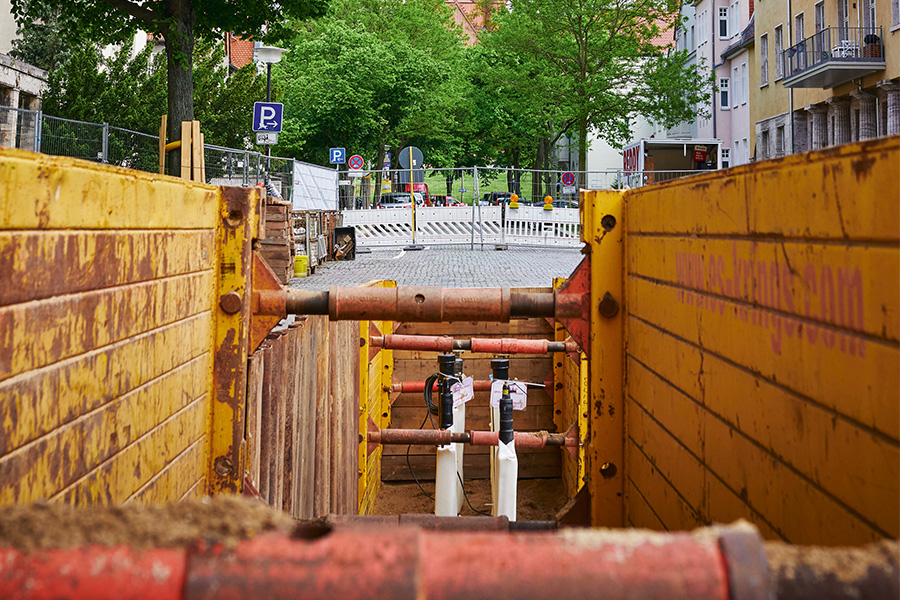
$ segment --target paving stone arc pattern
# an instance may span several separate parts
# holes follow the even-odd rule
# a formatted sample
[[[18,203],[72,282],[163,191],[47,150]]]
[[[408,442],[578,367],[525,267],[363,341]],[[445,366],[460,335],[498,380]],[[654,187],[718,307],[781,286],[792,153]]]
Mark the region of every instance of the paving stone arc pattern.
[[[419,252],[396,249],[373,250],[369,253],[358,253],[355,260],[340,262],[328,262],[320,265],[314,275],[290,280],[289,286],[297,289],[323,291],[332,286],[355,286],[374,280],[393,280],[404,286],[479,287],[550,287],[554,278],[569,276],[583,258],[580,249],[543,249],[510,247],[506,250],[460,248],[456,247],[427,247]]]

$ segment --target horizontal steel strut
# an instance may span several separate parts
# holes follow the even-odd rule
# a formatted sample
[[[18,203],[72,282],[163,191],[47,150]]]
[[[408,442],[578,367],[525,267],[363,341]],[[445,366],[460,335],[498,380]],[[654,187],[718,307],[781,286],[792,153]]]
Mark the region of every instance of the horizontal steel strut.
[[[379,288],[369,287],[333,287],[327,292],[314,292],[283,288],[279,290],[257,290],[256,314],[271,314],[277,316],[289,314],[327,314],[331,320],[392,320],[406,322],[480,321],[507,322],[512,318],[527,317],[576,318],[588,314],[587,297],[582,295],[575,297],[552,293],[527,293],[511,292],[509,288],[461,288],[415,287]]]
[[[498,432],[482,431],[474,431],[454,433],[449,430],[405,429],[384,429],[379,431],[368,431],[367,441],[371,443],[394,445],[445,445],[451,443],[464,443],[476,446],[498,446]],[[565,434],[543,432],[539,433],[523,432],[514,432],[515,446],[520,447],[540,448],[548,446],[571,447],[578,447],[578,441],[576,436]]]
[[[465,350],[475,352],[503,354],[546,354],[554,352],[578,352],[578,346],[574,341],[560,342],[538,339],[488,338],[456,339],[445,336],[405,335],[390,334],[383,336],[371,336],[370,341],[371,346],[388,349],[448,352]]]

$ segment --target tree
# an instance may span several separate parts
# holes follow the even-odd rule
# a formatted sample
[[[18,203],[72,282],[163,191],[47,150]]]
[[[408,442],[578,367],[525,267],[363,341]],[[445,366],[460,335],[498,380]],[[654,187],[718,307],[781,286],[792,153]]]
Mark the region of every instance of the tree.
[[[180,139],[180,122],[194,119],[193,92],[193,65],[195,38],[225,31],[245,36],[257,36],[267,24],[269,36],[274,39],[287,33],[282,21],[287,17],[304,18],[324,13],[327,0],[75,0],[60,3],[53,0],[12,0],[13,12],[19,24],[39,20],[56,6],[62,19],[77,26],[66,34],[97,43],[120,43],[126,41],[139,28],[165,39],[168,92],[167,97],[167,112],[169,119],[169,137],[174,140]]]
[[[614,144],[621,145],[629,138],[631,122],[640,115],[667,126],[695,117],[708,100],[702,90],[712,82],[694,65],[688,64],[687,53],[658,45],[655,41],[661,32],[675,25],[670,0],[510,0],[508,10],[494,15],[495,30],[482,36],[482,43],[499,57],[493,76],[496,85],[503,84],[542,115],[549,139],[567,133],[575,134],[579,145],[579,163],[585,166],[589,131]],[[525,75],[511,68],[518,60],[528,69]]]
[[[12,48],[9,54],[14,58],[48,71],[56,69],[67,60],[77,46],[73,45],[72,41],[64,32],[74,28],[74,24],[66,21],[59,4],[34,8],[35,18],[20,24],[17,29],[18,38],[12,41]]]
[[[329,147],[340,146],[350,148],[378,166],[383,162],[385,145],[397,148],[412,143],[423,149],[430,164],[445,160],[457,128],[457,118],[464,98],[465,74],[462,62],[464,47],[461,31],[454,26],[444,0],[336,0],[325,18],[299,24],[289,52],[275,70],[276,93],[285,106],[285,126],[280,141],[280,152],[312,162],[323,162]],[[376,197],[380,186],[380,171],[376,177]]]
[[[107,122],[117,127],[143,132],[155,132],[159,125],[159,115],[165,111],[167,92],[165,65],[159,56],[153,58],[150,45],[132,57],[132,47],[125,45],[109,58],[104,57],[98,46],[89,44],[74,50],[69,59],[50,73],[43,104],[46,113],[63,118],[92,122]],[[223,63],[224,47],[217,39],[197,41],[194,71],[194,98],[195,114],[204,125],[206,141],[212,144],[236,148],[249,148],[248,119],[254,102],[263,97],[265,86],[264,78],[257,73],[255,65],[249,64],[230,75]]]

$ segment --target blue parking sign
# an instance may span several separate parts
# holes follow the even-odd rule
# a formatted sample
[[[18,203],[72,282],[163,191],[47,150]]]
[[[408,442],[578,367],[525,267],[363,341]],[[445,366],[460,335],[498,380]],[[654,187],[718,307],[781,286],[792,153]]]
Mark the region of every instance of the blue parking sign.
[[[330,164],[345,164],[346,160],[346,152],[345,148],[331,148],[329,154],[330,160]]]
[[[252,130],[255,132],[282,132],[283,104],[277,103],[255,102],[254,107]]]

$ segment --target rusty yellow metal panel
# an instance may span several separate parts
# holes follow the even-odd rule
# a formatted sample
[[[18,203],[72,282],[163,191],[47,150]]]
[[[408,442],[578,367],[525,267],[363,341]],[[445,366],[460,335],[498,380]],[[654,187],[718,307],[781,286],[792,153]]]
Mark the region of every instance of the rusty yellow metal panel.
[[[823,325],[855,333],[844,335],[836,343],[845,352],[864,352],[865,337],[880,337],[897,343],[900,332],[900,280],[895,276],[900,270],[900,250],[895,243],[877,245],[872,242],[835,244],[814,241],[683,238],[635,236],[630,241],[628,271],[630,275],[661,282],[686,290],[684,301],[710,304],[711,310],[720,310],[719,296],[745,303],[747,310],[758,307],[774,309],[785,316],[764,318],[760,326],[769,328],[773,335],[773,351],[778,353],[780,337],[803,333],[808,338]],[[824,345],[824,340],[815,335],[817,345]]]
[[[591,523],[595,526],[621,527],[624,523],[624,489],[625,469],[624,446],[624,310],[623,282],[624,270],[624,198],[622,193],[609,191],[592,191],[581,194],[585,221],[593,224],[592,230],[584,234],[591,244],[591,360],[589,372],[590,386],[590,432],[588,440],[588,475],[592,514]],[[605,317],[600,315],[599,304],[607,294],[618,306],[616,314]]]
[[[821,326],[815,330],[815,344],[810,339],[812,329],[802,336],[785,334],[778,338],[778,330],[767,324],[784,317],[768,309],[752,309],[729,300],[720,299],[721,310],[689,303],[677,288],[630,277],[628,286],[630,313],[661,329],[698,345],[767,379],[815,401],[864,426],[896,440],[900,429],[900,408],[897,401],[897,391],[900,387],[900,354],[896,344],[864,339],[863,353],[858,345],[852,353],[852,335],[836,328]],[[773,349],[773,343],[778,343],[779,353]]]
[[[897,166],[900,136],[891,136],[743,166],[723,172],[715,172],[628,191],[630,233],[675,232],[703,235],[743,235],[769,233],[788,238],[894,241],[900,237],[900,208],[896,203],[896,190],[900,188],[900,170]]]
[[[71,230],[98,229],[202,229],[212,227],[210,208],[215,206],[220,192],[216,187],[194,182],[187,182],[161,175],[130,170],[64,157],[53,157],[0,148],[0,225],[3,229],[26,230],[66,229]]]
[[[69,230],[39,231],[10,231],[0,222],[0,298],[8,305],[62,295],[103,289],[212,270],[215,264],[213,222],[214,212],[210,206],[209,230],[163,230],[75,231]]]
[[[380,446],[369,456],[367,449],[366,437],[370,420],[379,428],[388,428],[391,420],[390,388],[393,372],[393,351],[382,349],[374,351],[369,342],[370,335],[385,335],[393,332],[393,321],[362,321],[360,325],[360,383],[359,430],[360,440],[358,452],[359,492],[359,514],[368,514],[372,511],[381,483],[381,458],[384,450]],[[369,282],[363,285],[373,287],[396,287],[396,282],[383,280]]]
[[[71,159],[0,150],[0,503],[30,502],[41,498],[78,504],[175,500],[205,485],[213,325],[212,312],[216,260],[214,243],[220,191],[216,188]]]
[[[245,468],[244,429],[250,332],[252,251],[252,239],[258,233],[261,197],[259,188],[222,188],[222,200],[218,207],[218,227],[216,233],[216,247],[218,270],[215,293],[210,304],[215,318],[213,369],[210,382],[213,397],[211,411],[209,469],[208,477],[210,493],[241,492]],[[236,299],[236,303],[222,301],[227,296]]]
[[[900,307],[900,198],[884,191],[900,189],[900,137],[895,136],[627,192],[627,320],[628,464],[627,513],[630,524],[654,527],[683,523],[686,509],[703,523],[749,518],[767,537],[808,544],[859,544],[900,533]]]

